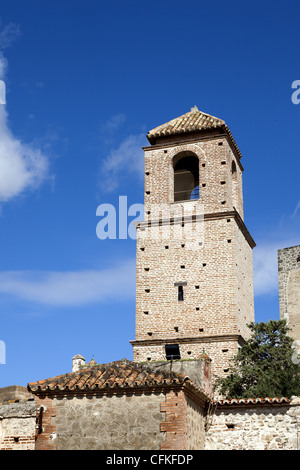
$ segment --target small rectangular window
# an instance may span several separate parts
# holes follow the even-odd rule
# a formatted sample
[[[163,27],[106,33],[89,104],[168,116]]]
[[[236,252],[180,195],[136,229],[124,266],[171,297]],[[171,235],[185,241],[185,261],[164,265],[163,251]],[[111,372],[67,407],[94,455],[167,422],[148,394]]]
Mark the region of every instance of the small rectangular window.
[[[178,301],[182,301],[184,300],[183,295],[183,287],[184,286],[180,285],[178,287]]]
[[[165,347],[166,359],[168,360],[181,359],[180,351],[179,346],[178,344],[166,344]]]

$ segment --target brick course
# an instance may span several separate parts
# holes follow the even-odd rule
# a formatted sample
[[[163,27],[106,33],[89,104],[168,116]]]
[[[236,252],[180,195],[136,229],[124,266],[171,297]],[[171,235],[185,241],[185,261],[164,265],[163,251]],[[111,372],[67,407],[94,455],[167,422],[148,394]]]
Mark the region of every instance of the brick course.
[[[37,410],[37,429],[35,450],[56,450],[55,440],[56,430],[55,417],[56,419],[56,407],[51,397],[44,396],[36,398]]]

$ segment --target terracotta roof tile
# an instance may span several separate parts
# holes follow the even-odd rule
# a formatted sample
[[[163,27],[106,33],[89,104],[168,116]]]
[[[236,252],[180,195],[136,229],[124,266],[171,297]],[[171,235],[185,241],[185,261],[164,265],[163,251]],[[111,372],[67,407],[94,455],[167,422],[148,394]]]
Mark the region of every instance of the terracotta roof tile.
[[[147,138],[151,144],[155,143],[156,138],[161,137],[189,133],[203,130],[207,130],[221,127],[228,136],[241,159],[242,156],[239,149],[229,129],[224,120],[218,118],[198,110],[198,109],[195,105],[189,112],[178,117],[149,131],[147,134]]]
[[[76,391],[92,390],[97,389],[99,390],[119,387],[122,388],[131,388],[147,386],[157,386],[177,384],[184,384],[189,378],[183,375],[173,372],[168,372],[159,370],[155,371],[146,365],[143,365],[125,360],[107,364],[97,365],[83,369],[77,372],[72,372],[62,375],[44,380],[33,382],[28,384],[28,390],[33,393],[71,390]]]
[[[157,137],[182,133],[191,132],[204,129],[209,129],[219,127],[225,125],[225,123],[223,120],[199,111],[197,107],[193,107],[191,111],[172,120],[155,128],[148,132],[148,138]]]
[[[284,404],[292,402],[289,398],[285,397],[277,398],[279,397],[269,398],[271,397],[266,397],[264,398],[256,398],[234,399],[226,399],[214,400],[215,402],[218,406],[239,405],[251,405],[256,404],[254,405],[273,404]]]

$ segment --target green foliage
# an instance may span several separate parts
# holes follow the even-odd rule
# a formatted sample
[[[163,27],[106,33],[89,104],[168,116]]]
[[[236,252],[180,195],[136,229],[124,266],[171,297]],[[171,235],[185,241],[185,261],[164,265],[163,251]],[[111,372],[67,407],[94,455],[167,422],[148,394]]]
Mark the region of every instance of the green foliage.
[[[227,398],[290,397],[293,395],[300,395],[300,367],[293,344],[294,340],[288,335],[289,329],[285,320],[274,321],[274,319],[266,323],[262,322],[257,324],[252,323],[248,326],[252,332],[251,336],[239,350],[237,354],[232,360],[232,365],[227,376],[216,381],[215,387],[221,395],[225,395]]]

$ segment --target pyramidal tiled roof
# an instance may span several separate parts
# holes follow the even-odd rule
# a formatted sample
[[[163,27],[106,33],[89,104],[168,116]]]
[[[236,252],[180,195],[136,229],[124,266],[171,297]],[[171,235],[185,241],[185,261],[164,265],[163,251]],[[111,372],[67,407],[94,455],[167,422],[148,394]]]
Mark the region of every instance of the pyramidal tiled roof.
[[[123,359],[124,360],[114,362],[107,364],[97,364],[92,367],[90,365],[77,372],[73,372],[47,379],[34,382],[28,384],[28,390],[33,393],[45,392],[74,391],[103,390],[114,388],[158,387],[160,386],[178,384],[183,384],[190,379],[182,374],[172,372],[159,370],[155,370],[147,366],[136,363]]]
[[[241,155],[236,143],[229,129],[224,120],[217,118],[201,111],[195,105],[190,111],[174,119],[151,130],[147,133],[147,137],[150,143],[154,143],[156,138],[161,137],[188,133],[216,128],[223,128],[230,138],[241,159]]]

